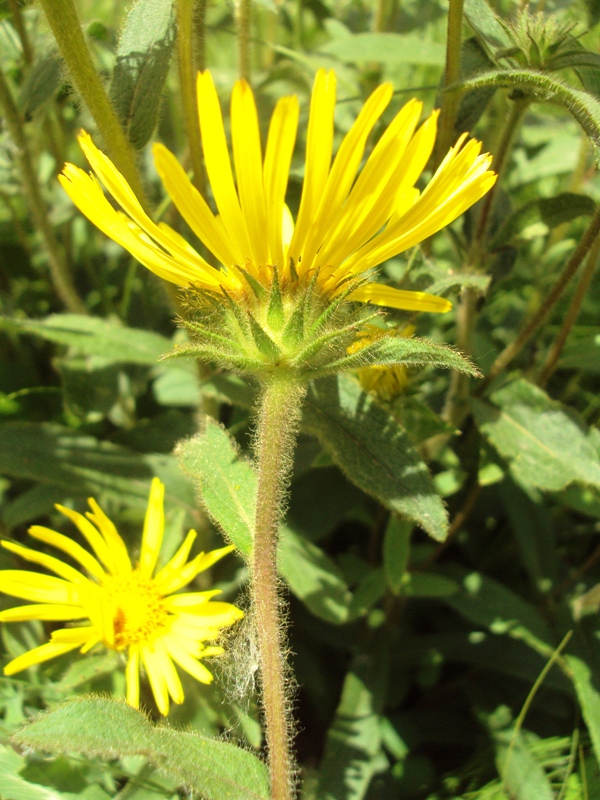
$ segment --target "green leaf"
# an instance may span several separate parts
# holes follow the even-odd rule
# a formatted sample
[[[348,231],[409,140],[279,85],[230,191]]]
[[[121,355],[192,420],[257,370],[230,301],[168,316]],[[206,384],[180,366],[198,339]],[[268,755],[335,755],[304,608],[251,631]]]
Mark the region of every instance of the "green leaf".
[[[248,560],[252,552],[256,501],[257,481],[253,466],[248,460],[242,457],[236,445],[225,429],[210,418],[205,418],[204,432],[179,444],[177,451],[182,468],[192,479],[208,513],[241,554]]]
[[[594,214],[596,209],[596,204],[589,196],[566,192],[551,198],[538,198],[531,201],[516,211],[509,217],[495,236],[491,244],[492,249],[496,249],[509,242],[527,228],[537,223],[542,223],[551,229],[563,223],[568,222],[581,216],[590,216]]]
[[[563,406],[550,398],[544,391],[520,378],[492,394],[491,398],[493,405],[476,399],[473,403],[474,415],[482,434],[507,462],[514,479],[525,487],[537,488],[546,491],[561,491],[573,483],[585,485],[600,493],[600,464],[595,434]]]
[[[155,365],[163,354],[172,347],[171,341],[153,332],[123,327],[116,318],[108,320],[94,317],[72,314],[54,314],[41,321],[16,319],[0,316],[0,330],[5,330],[36,335],[48,341],[67,346],[75,353],[93,357],[87,363],[88,369],[105,368],[112,364],[132,363],[146,365]]]
[[[410,579],[404,588],[403,593],[408,596],[423,597],[444,597],[455,595],[460,589],[460,585],[453,579],[446,576],[433,573],[423,572],[415,572],[410,575]]]
[[[193,733],[182,732],[159,726],[153,726],[143,714],[121,702],[101,698],[87,697],[66,703],[40,715],[13,736],[13,740],[20,745],[43,751],[64,753],[79,752],[89,756],[100,756],[106,759],[121,756],[143,755],[167,773],[209,800],[268,800],[269,794],[268,774],[265,765],[253,754],[236,746]]]
[[[388,769],[388,763],[382,749],[380,714],[382,707],[382,688],[387,670],[387,660],[381,648],[371,653],[357,656],[344,682],[341,699],[332,725],[328,732],[316,796],[317,800],[362,800],[365,796],[372,778],[378,772]]]
[[[0,795],[3,800],[62,800],[64,796],[52,788],[29,782],[19,775],[20,770],[26,765],[25,759],[12,750],[5,748],[0,743]]]
[[[205,432],[180,444],[177,451],[183,468],[195,483],[205,508],[212,519],[246,559],[250,558],[253,545],[257,484],[256,473],[251,463],[240,454],[236,444],[224,428],[207,417]],[[338,568],[322,550],[285,526],[280,535],[278,559],[278,568],[291,590],[314,614],[331,623],[340,624],[347,620],[351,594]]]
[[[111,494],[120,502],[145,508],[151,479],[155,474],[165,482],[167,500],[193,512],[195,506],[192,485],[180,474],[174,456],[135,453],[107,442],[101,442],[89,435],[82,435],[71,429],[48,423],[6,422],[0,426],[0,473],[10,477],[31,480],[43,485],[58,487],[63,493],[61,498],[105,494]]]
[[[570,369],[579,369],[586,372],[596,373],[600,372],[600,333],[590,337],[583,337],[572,342],[568,342],[563,351],[559,364],[559,368]]]
[[[352,595],[337,565],[316,545],[297,534],[288,527],[284,527],[280,535],[278,558],[278,568],[293,594],[304,603],[314,615],[332,624],[344,624],[348,619]]]
[[[465,274],[457,273],[434,280],[436,281],[427,287],[427,291],[432,294],[441,295],[449,289],[457,287],[461,289],[465,287],[478,289],[481,293],[485,293],[489,286],[491,280],[491,276],[467,273]]]
[[[496,761],[499,773],[511,797],[515,800],[554,800],[555,795],[548,778],[542,766],[528,745],[527,738],[520,732],[515,736],[513,732],[509,731],[496,732],[494,737],[496,745]]]
[[[503,25],[486,0],[465,0],[464,7],[464,13],[467,20],[470,25],[487,44],[491,45],[495,48],[507,48],[511,47],[512,43]]]
[[[157,123],[162,90],[168,74],[176,34],[174,0],[138,0],[127,16],[118,47],[110,90],[110,99],[131,143],[135,148],[140,149],[148,142]]]
[[[461,591],[446,598],[445,602],[476,626],[488,629],[493,633],[509,635],[514,638],[521,639],[538,651],[537,642],[549,644],[553,642],[553,636],[547,624],[535,608],[505,586],[492,578],[480,572],[466,570],[456,564],[445,568],[442,573],[461,584]]]
[[[600,693],[595,686],[596,678],[588,665],[578,657],[571,655],[564,656],[570,670],[573,683],[582,714],[588,728],[597,763],[600,765]]]
[[[410,554],[410,542],[413,526],[409,521],[400,519],[395,515],[390,518],[384,535],[383,552],[383,559],[384,571],[387,583],[391,591],[396,594],[400,594],[401,587],[405,581]]]
[[[30,68],[20,89],[18,100],[18,105],[24,116],[28,118],[57,92],[62,83],[61,70],[61,58],[57,52],[49,51],[38,57]]]
[[[483,88],[464,94],[460,99],[459,107],[454,125],[455,135],[459,135],[464,131],[473,129],[484,112],[495,93],[495,88]],[[461,49],[461,77],[466,78],[494,68],[495,64],[489,57],[485,49],[476,37],[471,37],[463,42]],[[430,290],[434,293],[439,293],[434,290]]]
[[[336,57],[345,63],[360,64],[371,62],[390,64],[415,64],[439,66],[443,66],[445,62],[445,46],[441,43],[434,42],[414,36],[394,33],[360,33],[349,34],[336,38],[319,48],[320,53]]]
[[[341,376],[320,381],[310,386],[304,409],[304,425],[331,453],[334,460],[351,481],[395,512],[413,521],[439,542],[447,536],[447,516],[442,500],[436,493],[427,468],[405,432],[393,417],[380,407],[372,397],[364,393],[353,378]]]

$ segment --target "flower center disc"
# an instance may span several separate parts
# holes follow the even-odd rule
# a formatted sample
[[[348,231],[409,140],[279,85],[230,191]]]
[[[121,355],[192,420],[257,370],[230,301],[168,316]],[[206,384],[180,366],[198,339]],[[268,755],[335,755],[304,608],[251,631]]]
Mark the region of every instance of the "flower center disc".
[[[163,597],[158,591],[153,580],[143,576],[136,570],[127,576],[110,577],[103,586],[108,613],[112,618],[114,634],[114,649],[122,650],[132,644],[147,643],[166,628],[168,613],[163,603]]]

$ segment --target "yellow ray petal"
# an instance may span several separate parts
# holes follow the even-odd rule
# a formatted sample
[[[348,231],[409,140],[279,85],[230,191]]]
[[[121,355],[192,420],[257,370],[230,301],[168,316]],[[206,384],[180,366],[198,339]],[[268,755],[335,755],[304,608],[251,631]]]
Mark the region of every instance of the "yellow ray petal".
[[[68,537],[43,526],[36,525],[29,528],[28,533],[34,538],[56,547],[69,555],[75,560],[91,575],[99,581],[101,581],[106,577],[106,573],[98,561],[87,551],[78,544]]]
[[[165,249],[170,254],[185,263],[189,263],[192,269],[197,268],[201,274],[211,267],[196,253],[190,248],[181,248],[177,241],[166,235],[163,230],[152,221],[145,212],[128,184],[109,158],[95,146],[90,136],[83,130],[78,137],[79,143],[94,171],[111,194],[130,218],[149,236]]]
[[[162,663],[156,656],[155,651],[149,646],[141,647],[141,658],[145,668],[158,709],[163,716],[167,716],[169,711],[169,697],[166,680],[163,670]]]
[[[242,79],[235,83],[231,98],[231,137],[238,191],[242,213],[246,221],[252,262],[259,267],[264,266],[271,262],[268,245],[269,241],[265,197],[263,182],[262,156],[258,118],[252,90],[246,80]]]
[[[182,544],[170,561],[156,574],[155,579],[158,584],[167,583],[181,568],[186,562],[193,544],[198,534],[194,530],[190,530]]]
[[[200,682],[206,684],[210,684],[213,680],[213,676],[206,667],[195,659],[178,644],[172,636],[165,639],[165,645],[172,659],[183,669]]]
[[[293,237],[289,249],[289,256],[297,264],[310,227],[313,223],[328,177],[332,153],[334,125],[334,112],[336,96],[336,77],[332,70],[327,73],[321,68],[316,75],[311,97],[306,148],[305,172],[299,209]],[[289,277],[289,270],[286,264],[286,277]]]
[[[110,572],[115,572],[115,564],[113,556],[105,541],[99,532],[86,517],[73,510],[56,503],[56,509],[58,510],[75,524],[95,553],[98,558]]]
[[[79,586],[84,590],[89,581],[84,575],[72,567],[53,557],[11,542],[2,541],[2,547],[26,560],[44,567],[54,572],[62,578]]]
[[[157,171],[171,199],[192,230],[221,263],[227,266],[245,263],[245,253],[235,249],[226,232],[217,224],[216,219],[205,200],[193,185],[175,156],[162,144],[156,142],[153,146],[154,159]]]
[[[173,595],[168,597],[163,601],[166,608],[172,612],[178,612],[182,609],[192,614],[195,608],[202,606],[208,602],[213,597],[223,592],[219,589]]]
[[[162,671],[169,694],[174,702],[178,704],[182,703],[184,699],[184,694],[180,679],[174,666],[170,656],[163,641],[157,640],[154,646],[154,656]]]
[[[206,71],[198,74],[197,91],[199,115],[206,169],[216,204],[231,242],[237,252],[247,256],[251,252],[245,220],[242,214],[233,178],[220,105],[210,71]]]
[[[61,184],[73,202],[86,217],[104,233],[130,252],[138,261],[164,279],[179,285],[186,286],[197,282],[212,286],[220,286],[220,273],[208,265],[189,258],[189,253],[181,258],[175,259],[157,245],[126,215],[114,209],[105,196],[97,179],[71,164],[67,163],[59,177]]]
[[[352,189],[346,203],[340,208],[334,230],[330,232],[319,256],[319,262],[323,268],[330,264],[335,267],[379,230],[391,215],[400,180],[408,173],[405,154],[421,113],[422,103],[411,99],[398,113],[373,150]]]
[[[0,585],[3,593],[23,599],[35,602],[63,605],[74,605],[81,609],[81,595],[80,586],[59,578],[38,573],[19,570],[1,570],[0,575]]]
[[[46,603],[42,604],[33,604],[11,608],[0,612],[0,622],[17,622],[31,620],[56,621],[69,621],[81,619],[87,616],[86,611],[82,608],[76,606]]]
[[[271,119],[264,162],[264,187],[268,220],[267,226],[272,263],[278,266],[281,276],[284,266],[284,257],[281,220],[284,213],[285,196],[289,177],[290,166],[296,138],[299,114],[299,106],[297,96],[281,98],[277,103]]]
[[[8,676],[15,674],[29,667],[46,661],[66,653],[78,647],[78,644],[63,644],[50,642],[33,649],[19,656],[8,663],[4,668],[4,674]]]
[[[371,95],[363,106],[351,128],[345,136],[339,148],[330,172],[316,213],[302,246],[302,262],[301,270],[304,275],[311,269],[317,251],[325,240],[336,220],[352,186],[363,155],[367,139],[373,127],[389,103],[393,93],[392,84],[382,84]]]
[[[234,549],[233,545],[205,553],[201,553],[176,572],[171,571],[167,576],[157,575],[155,579],[163,594],[167,595],[177,591],[185,586],[201,572],[207,569],[223,557]]]
[[[139,648],[136,644],[129,647],[128,658],[126,669],[126,699],[128,704],[135,708],[139,707],[140,688],[139,681]]]
[[[164,531],[164,485],[156,476],[152,481],[143,532],[139,566],[141,573],[147,577],[151,576],[156,566],[162,543]]]
[[[113,557],[115,565],[118,571],[125,574],[131,571],[131,563],[127,549],[114,524],[106,515],[99,506],[94,498],[89,498],[88,502],[92,511],[85,514],[97,527],[103,536]]]
[[[54,631],[51,636],[51,641],[63,644],[75,644],[79,646],[87,644],[92,638],[96,642],[98,638],[94,626],[79,626],[81,627],[66,628]]]
[[[349,297],[350,300],[405,310],[445,313],[452,308],[452,304],[444,298],[429,294],[424,292],[406,291],[382,284],[374,283],[369,283],[354,291]]]

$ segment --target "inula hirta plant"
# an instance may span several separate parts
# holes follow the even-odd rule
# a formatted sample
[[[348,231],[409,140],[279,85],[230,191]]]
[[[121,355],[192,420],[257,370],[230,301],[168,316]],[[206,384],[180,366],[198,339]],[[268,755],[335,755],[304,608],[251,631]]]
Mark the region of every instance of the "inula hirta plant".
[[[358,302],[414,311],[447,312],[452,305],[441,297],[403,290],[372,280],[374,267],[417,244],[455,220],[493,185],[496,175],[489,170],[491,157],[481,153],[481,143],[461,136],[422,191],[415,187],[431,156],[436,138],[437,111],[418,127],[423,104],[413,99],[402,107],[385,130],[361,169],[368,137],[393,97],[392,84],[381,85],[367,100],[332,161],[336,80],[333,72],[318,71],[310,104],[303,189],[295,221],[285,201],[291,161],[298,127],[299,108],[296,96],[280,98],[273,113],[263,157],[257,112],[252,90],[244,79],[235,84],[231,99],[231,136],[235,179],[230,158],[221,109],[210,72],[198,75],[197,90],[204,158],[217,214],[195,188],[173,154],[159,143],[154,146],[155,165],[168,193],[187,223],[221,265],[214,268],[169,226],[152,222],[120,173],[84,132],[79,141],[95,174],[123,211],[114,209],[95,176],[67,163],[60,180],[74,203],[96,225],[159,276],[186,289],[186,300],[198,313],[185,320],[196,355],[257,376],[272,369],[292,370],[304,377],[315,377],[342,354],[354,336]],[[339,337],[332,331],[332,317],[338,320]]]
[[[139,673],[143,665],[158,708],[163,715],[168,714],[170,701],[182,703],[185,696],[175,664],[202,683],[210,683],[214,678],[201,659],[223,654],[223,648],[214,644],[222,628],[229,627],[244,615],[235,605],[211,600],[221,591],[179,592],[199,575],[232,550],[231,546],[198,555],[188,560],[197,533],[191,530],[173,557],[157,570],[164,529],[164,486],[156,477],[152,482],[138,563],[133,564],[124,542],[112,522],[93,499],[88,500],[91,510],[85,515],[61,506],[56,507],[74,523],[93,553],[65,535],[38,525],[32,526],[29,531],[32,537],[61,551],[78,564],[82,571],[55,557],[3,540],[2,546],[21,558],[49,570],[53,575],[23,570],[0,570],[0,586],[3,593],[32,602],[0,612],[1,622],[19,622],[30,620],[65,622],[67,626],[54,631],[49,642],[26,652],[6,664],[4,674],[8,676],[76,649],[85,654],[98,645],[125,653],[127,658],[126,676],[127,703],[139,707],[140,688]]]
[[[218,265],[210,264],[167,224],[153,222],[122,175],[84,132],[79,140],[94,174],[67,163],[60,180],[75,204],[103,232],[127,249],[144,266],[182,289],[182,323],[190,340],[176,352],[254,377],[261,386],[255,438],[257,485],[250,558],[251,616],[258,644],[260,685],[273,800],[285,800],[293,795],[293,763],[285,646],[276,569],[277,537],[307,381],[357,368],[427,363],[474,371],[470,364],[448,348],[405,336],[363,336],[378,306],[417,312],[446,312],[452,307],[448,300],[431,294],[403,290],[375,279],[374,268],[436,233],[480,199],[496,181],[489,154],[481,154],[481,144],[462,134],[423,188],[417,188],[434,149],[438,115],[435,111],[419,126],[423,104],[412,99],[398,111],[365,158],[370,135],[392,99],[393,87],[387,83],[373,91],[333,156],[336,75],[320,70],[316,75],[310,103],[302,193],[295,215],[285,203],[298,126],[299,106],[296,96],[280,98],[273,111],[264,152],[253,91],[244,79],[234,85],[231,100],[231,160],[220,103],[210,72],[201,73],[196,81],[200,129],[211,198],[202,197],[172,153],[159,143],[154,146],[155,166],[172,201]],[[162,641],[164,658],[150,656],[149,645],[138,648],[152,681],[161,681],[163,700],[166,686],[174,699],[180,697],[177,684],[171,692],[170,656],[185,669],[170,633]],[[156,589],[157,602],[164,602],[160,580]],[[229,625],[236,612],[219,620]],[[104,196],[103,186],[119,208]]]

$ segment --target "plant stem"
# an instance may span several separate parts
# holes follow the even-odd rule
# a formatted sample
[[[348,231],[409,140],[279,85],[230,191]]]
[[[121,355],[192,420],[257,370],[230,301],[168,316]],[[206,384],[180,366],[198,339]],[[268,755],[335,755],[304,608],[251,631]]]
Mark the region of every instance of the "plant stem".
[[[190,153],[196,188],[203,194],[203,177],[204,173],[200,135],[195,78],[196,74],[194,54],[193,22],[194,10],[194,0],[177,0],[179,70],[186,134]]]
[[[49,221],[48,210],[44,201],[32,160],[28,143],[21,118],[4,75],[0,71],[0,106],[3,110],[8,130],[16,146],[25,195],[36,227],[42,238],[48,261],[51,281],[59,297],[69,311],[82,314],[88,313],[84,303],[77,293],[73,284],[65,254]]]
[[[258,481],[252,573],[252,587],[253,611],[258,639],[263,708],[271,783],[271,800],[290,800],[294,795],[293,760],[291,750],[291,737],[288,702],[286,696],[285,632],[278,586],[276,557],[278,532],[293,462],[293,452],[301,415],[301,407],[306,387],[288,376],[284,378],[273,378],[262,385],[255,445],[258,474]]]
[[[61,53],[69,70],[74,86],[86,104],[105,142],[112,160],[123,175],[142,204],[147,206],[146,195],[137,170],[133,148],[128,141],[94,65],[79,21],[73,0],[40,0],[43,9]]]
[[[480,395],[520,352],[541,326],[571,280],[596,239],[600,231],[600,210],[598,208],[579,244],[563,269],[556,283],[540,306],[538,310],[521,331],[515,340],[505,348],[495,360],[486,376],[478,386],[475,395]]]
[[[250,46],[251,30],[252,4],[252,0],[237,0],[237,29],[239,57],[239,69],[240,77],[245,79],[250,83],[251,71],[251,50]]]
[[[460,67],[464,0],[449,0],[444,86],[448,87],[460,81],[461,73]],[[454,129],[461,93],[457,89],[444,92],[442,102],[439,131],[436,146],[435,163],[439,165],[454,141]]]
[[[473,244],[472,255],[476,257],[480,264],[485,254],[477,252],[484,248],[492,216],[492,212],[498,189],[503,181],[517,130],[522,119],[530,103],[530,99],[526,97],[512,100],[509,114],[501,134],[492,165],[498,176],[496,182],[483,199]],[[471,263],[476,259],[472,258]]]
[[[592,246],[588,255],[586,265],[575,292],[558,335],[542,367],[537,381],[538,385],[543,386],[554,372],[556,365],[571,329],[578,317],[582,303],[596,268],[600,254],[600,237],[597,237]]]
[[[33,49],[25,27],[18,0],[9,0],[9,6],[12,13],[12,21],[17,31],[22,47],[24,59],[26,63],[31,64],[33,61]]]
[[[497,190],[504,177],[518,127],[530,102],[528,98],[520,98],[513,102],[507,119],[499,139],[497,150],[494,156],[493,166],[498,174],[498,179],[483,200],[475,234],[468,256],[466,270],[472,272],[478,272],[486,257],[486,242]],[[477,317],[477,306],[480,295],[480,291],[472,287],[466,287],[462,290],[457,312],[457,347],[467,355],[472,355],[472,339]],[[454,372],[450,380],[450,386],[444,408],[443,417],[454,426],[460,425],[468,408],[470,379],[462,373]]]
[[[205,29],[207,4],[208,0],[197,0],[195,13],[193,19],[194,24],[195,46],[196,66],[198,70],[203,71],[206,69],[206,31]]]

